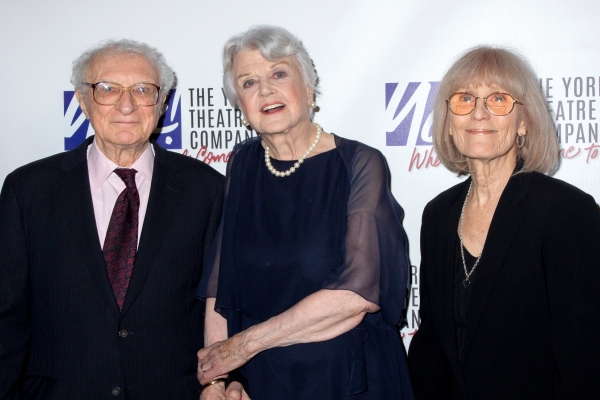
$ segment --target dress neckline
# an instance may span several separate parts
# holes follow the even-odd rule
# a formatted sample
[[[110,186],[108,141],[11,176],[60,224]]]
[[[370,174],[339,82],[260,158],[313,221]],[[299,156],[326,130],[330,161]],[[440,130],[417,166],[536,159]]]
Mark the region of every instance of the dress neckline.
[[[334,136],[334,141],[335,147],[331,149],[321,153],[308,157],[303,161],[306,162],[311,159],[318,157],[325,154],[331,153],[331,152],[339,149],[337,141],[337,137],[334,133],[330,133]],[[273,162],[274,161],[280,163],[294,163],[298,161],[299,160],[280,160],[275,158],[271,156],[271,161]],[[264,147],[263,149],[263,154],[264,152]]]

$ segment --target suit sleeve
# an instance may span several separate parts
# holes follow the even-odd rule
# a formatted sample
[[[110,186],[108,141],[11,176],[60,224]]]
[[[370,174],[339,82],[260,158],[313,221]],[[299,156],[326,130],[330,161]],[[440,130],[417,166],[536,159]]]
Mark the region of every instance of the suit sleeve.
[[[439,399],[448,397],[448,393],[450,370],[445,356],[440,345],[430,311],[430,297],[437,294],[430,291],[427,277],[430,261],[435,255],[428,253],[428,237],[433,233],[426,223],[427,207],[424,212],[420,238],[421,258],[419,277],[420,305],[419,310],[421,323],[418,330],[411,340],[408,355],[408,361],[415,399]],[[441,250],[437,250],[438,256]]]
[[[548,298],[551,315],[551,336],[554,355],[559,375],[555,385],[556,398],[576,398],[581,399],[596,398],[600,392],[600,332],[600,210],[591,196],[585,195],[581,202],[571,198],[569,206],[554,210],[550,217],[548,234],[544,251],[544,265],[546,266]]]
[[[213,201],[213,205],[205,238],[203,252],[204,256],[203,265],[205,269],[209,258],[212,246],[216,236],[217,231],[221,218],[222,211],[223,205],[223,190],[222,188],[216,191],[216,195]]]
[[[18,390],[18,385],[24,373],[26,356],[30,335],[30,328],[28,314],[28,260],[22,211],[12,181],[10,174],[6,179],[0,195],[0,360],[0,399],[4,400],[13,399],[19,399]]]

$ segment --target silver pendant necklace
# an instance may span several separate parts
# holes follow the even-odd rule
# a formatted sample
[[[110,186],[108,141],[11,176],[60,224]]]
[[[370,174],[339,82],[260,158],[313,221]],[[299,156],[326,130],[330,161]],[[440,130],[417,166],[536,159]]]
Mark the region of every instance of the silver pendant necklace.
[[[463,221],[465,207],[472,187],[472,181],[471,181],[466,197],[461,210],[460,221],[459,234],[461,254],[463,265],[464,271],[467,278],[463,281],[463,285],[465,289],[471,284],[470,277],[473,273],[479,262],[482,256],[483,248],[482,248],[481,252],[477,258],[470,272],[467,271],[467,269],[464,255],[462,235]]]

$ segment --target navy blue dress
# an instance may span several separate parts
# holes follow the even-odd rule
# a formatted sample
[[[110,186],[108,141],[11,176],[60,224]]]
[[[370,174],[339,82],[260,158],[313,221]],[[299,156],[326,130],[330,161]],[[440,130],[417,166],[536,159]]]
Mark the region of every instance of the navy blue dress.
[[[213,248],[212,257],[199,288],[199,298],[216,297],[216,310],[227,318],[230,336],[285,311],[309,295],[323,289],[343,289],[353,291],[382,308],[380,312],[368,315],[356,328],[331,340],[270,349],[258,354],[242,368],[253,400],[282,399],[413,399],[405,352],[398,333],[407,288],[408,264],[405,234],[401,225],[403,212],[389,190],[387,165],[380,152],[357,142],[336,137],[336,148],[307,159],[297,171],[288,177],[280,178],[270,173],[264,163],[264,150],[258,138],[237,145],[228,161],[226,196],[221,224]],[[293,161],[271,160],[277,170],[286,170],[293,165]]]

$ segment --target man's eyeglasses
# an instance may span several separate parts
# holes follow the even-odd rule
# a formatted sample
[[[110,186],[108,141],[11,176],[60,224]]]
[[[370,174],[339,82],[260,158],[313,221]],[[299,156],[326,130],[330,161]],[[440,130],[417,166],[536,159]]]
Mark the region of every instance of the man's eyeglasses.
[[[99,82],[95,83],[83,83],[92,88],[94,101],[101,105],[114,105],[118,103],[125,91],[129,91],[130,94],[134,103],[139,106],[153,106],[157,104],[159,99],[160,87],[150,83],[138,83],[128,87],[124,87],[118,83],[108,82]]]
[[[506,93],[495,92],[485,97],[475,96],[467,92],[460,92],[454,94],[446,101],[451,112],[457,115],[468,115],[475,109],[477,99],[482,98],[487,109],[492,114],[498,116],[504,116],[510,113],[513,109],[515,104],[524,105],[510,95]]]

